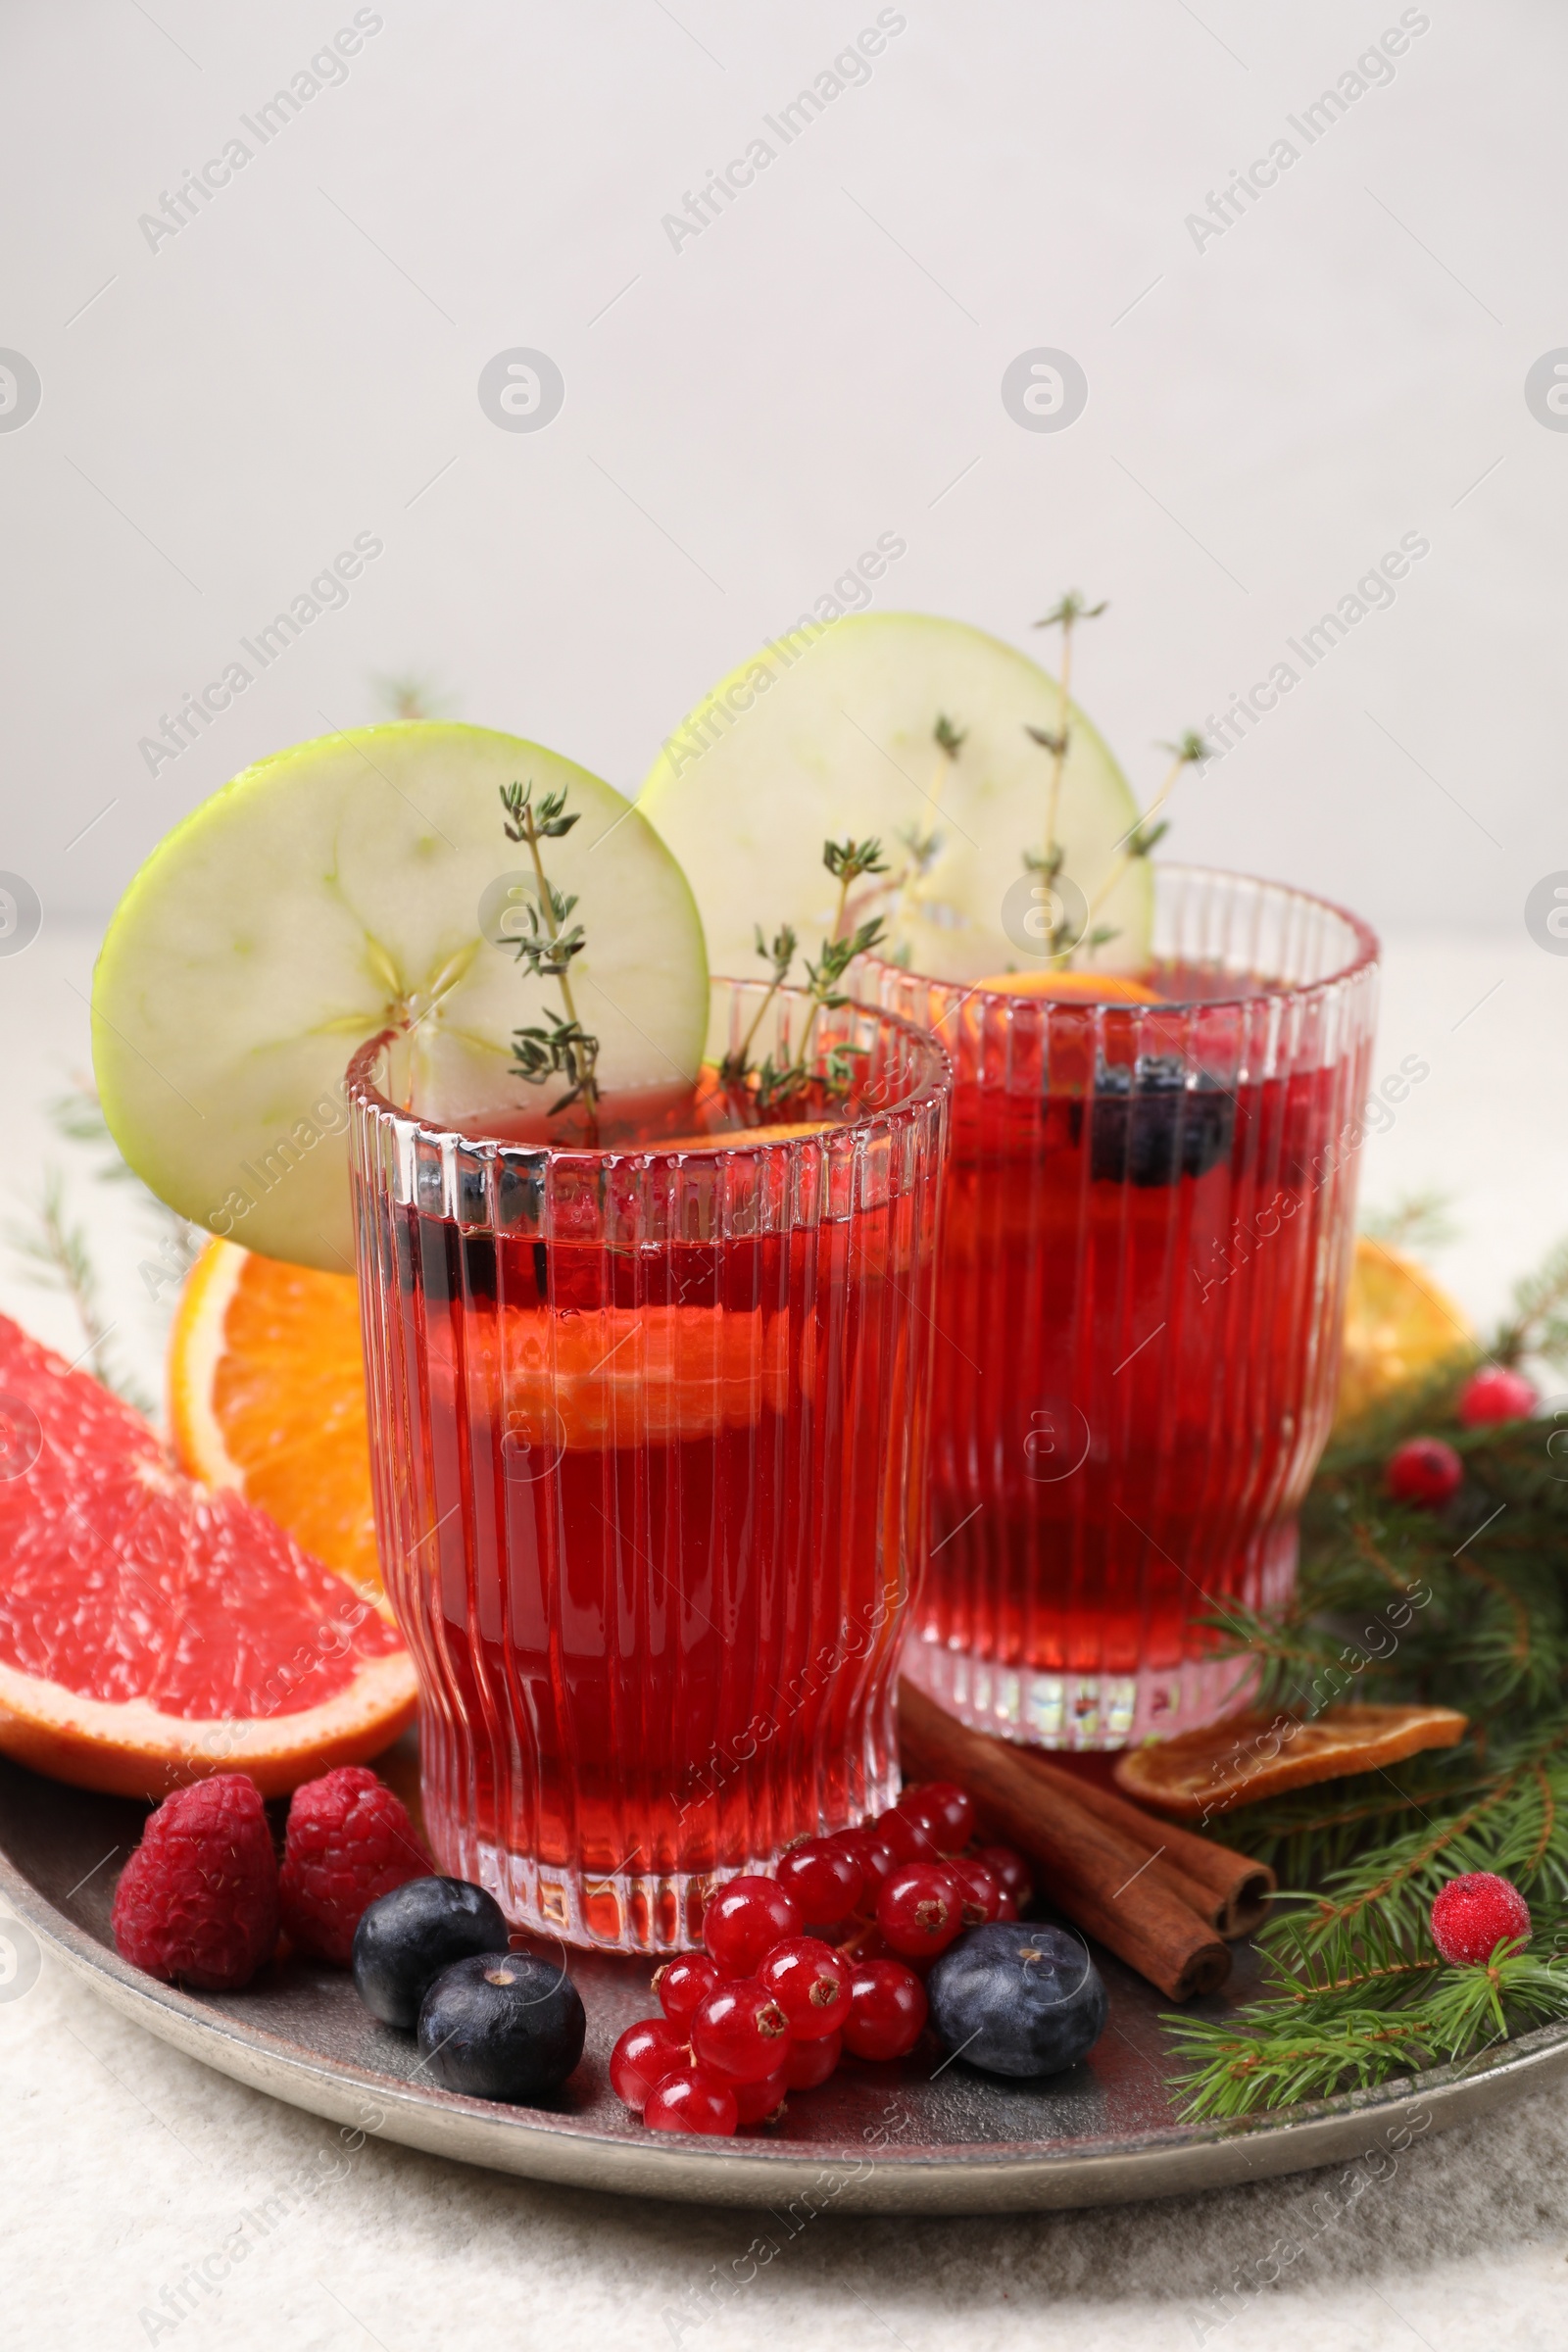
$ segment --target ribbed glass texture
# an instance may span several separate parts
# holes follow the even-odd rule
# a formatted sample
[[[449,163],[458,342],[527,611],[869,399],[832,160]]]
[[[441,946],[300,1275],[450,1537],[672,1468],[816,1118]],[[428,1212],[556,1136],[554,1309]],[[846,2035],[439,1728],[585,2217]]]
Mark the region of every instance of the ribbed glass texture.
[[[1050,1004],[871,968],[862,989],[943,1039],[956,1062],[953,1148],[941,1249],[931,1466],[932,1558],[912,1618],[904,1670],[968,1723],[1056,1747],[1104,1748],[1211,1721],[1246,1694],[1247,1668],[1219,1658],[1208,1619],[1280,1603],[1295,1579],[1297,1513],[1332,1420],[1377,990],[1377,940],[1355,918],[1301,893],[1237,876],[1159,866],[1151,984],[1174,1002],[1124,1007]]]
[[[396,1041],[368,1046],[350,1070],[358,1248],[379,1544],[388,1592],[419,1671],[424,1816],[440,1867],[490,1887],[514,1921],[579,1942],[645,1952],[689,1944],[714,1878],[768,1865],[792,1838],[852,1823],[889,1802],[898,1786],[891,1683],[911,1582],[922,1554],[937,1190],[946,1138],[951,1072],[940,1047],[899,1019],[852,1005],[819,1018],[812,1046],[852,1050],[858,1116],[815,1133],[778,1128],[690,1148],[556,1149],[442,1132],[402,1107]],[[740,1044],[763,999],[757,986],[714,983],[714,1055]],[[787,991],[770,1007],[751,1051],[788,1058],[804,1006]]]

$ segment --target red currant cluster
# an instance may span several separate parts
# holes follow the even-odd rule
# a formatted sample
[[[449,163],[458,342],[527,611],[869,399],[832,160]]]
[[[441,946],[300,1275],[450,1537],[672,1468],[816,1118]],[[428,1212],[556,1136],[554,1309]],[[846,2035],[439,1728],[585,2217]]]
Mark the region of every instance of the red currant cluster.
[[[775,1876],[735,1878],[714,1893],[703,1917],[705,1954],[685,1954],[662,1966],[653,1980],[663,2012],[623,2032],[611,2057],[611,2085],[652,2130],[722,2135],[777,2118],[789,2090],[810,2089],[829,2080],[845,2050],[861,2059],[894,2060],[911,2050],[927,2020],[923,1972],[964,1928],[1015,1917],[1033,1889],[1024,1858],[1004,1846],[969,1849],[974,1825],[971,1799],[954,1784],[932,1783],[906,1790],[895,1807],[863,1827],[796,1842],[780,1859]]]

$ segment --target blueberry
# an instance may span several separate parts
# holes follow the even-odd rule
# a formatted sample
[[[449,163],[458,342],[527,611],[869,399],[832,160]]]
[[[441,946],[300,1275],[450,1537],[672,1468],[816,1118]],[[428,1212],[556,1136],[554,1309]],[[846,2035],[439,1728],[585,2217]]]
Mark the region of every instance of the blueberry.
[[[574,2069],[582,2053],[586,2029],[585,2009],[575,1986],[559,1964],[519,1952],[503,1956],[481,1954],[457,1961],[438,1977],[425,1995],[418,2019],[417,2041],[429,2075],[444,2088],[470,2096],[530,2105],[554,2092]]]
[[[1185,1064],[1175,1055],[1144,1055],[1133,1065],[1100,1063],[1091,1110],[1093,1178],[1148,1188],[1170,1184],[1180,1175],[1199,1178],[1230,1153],[1234,1137],[1235,1103],[1233,1096],[1200,1072],[1190,1086]]]
[[[476,1886],[447,1877],[430,1876],[409,1881],[370,1904],[362,1916],[353,1941],[352,1968],[356,1987],[366,2006],[382,2022],[409,2032],[415,2029],[423,1997],[436,1977],[454,1962],[471,1955],[504,1953],[509,1947],[509,1926],[494,1897]]]
[[[931,2024],[948,2049],[987,2072],[1015,2077],[1035,2077],[1059,2073],[1083,2059],[1102,2031],[1108,2010],[1104,1986],[1080,1939],[1063,1930],[1045,1925],[996,1922],[968,1930],[938,1958],[926,1979]]]

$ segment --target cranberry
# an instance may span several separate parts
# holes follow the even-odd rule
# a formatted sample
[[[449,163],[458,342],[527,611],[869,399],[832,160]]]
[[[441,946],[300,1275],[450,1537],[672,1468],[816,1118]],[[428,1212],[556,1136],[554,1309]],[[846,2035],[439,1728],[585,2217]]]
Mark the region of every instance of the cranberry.
[[[769,2075],[757,2082],[730,2084],[737,2104],[738,2122],[743,2128],[774,2119],[782,2111],[790,2084],[788,2064],[785,2060]]]
[[[627,2029],[618,2038],[611,2056],[609,2072],[612,2090],[628,2107],[640,2112],[658,2085],[687,2063],[687,2050],[682,2034],[663,2019],[646,2019]]]
[[[962,1890],[949,1866],[927,1862],[905,1865],[889,1876],[878,1896],[876,1919],[880,1932],[893,1950],[906,1957],[934,1958],[953,1941],[964,1927]]]
[[[1385,1482],[1389,1495],[1399,1501],[1437,1507],[1448,1502],[1460,1488],[1464,1471],[1459,1456],[1448,1445],[1434,1439],[1421,1437],[1406,1442],[1392,1454],[1386,1468]]]
[[[704,1954],[683,1954],[664,1964],[655,1973],[652,1983],[665,2017],[676,2026],[688,2029],[691,2016],[702,1999],[721,1983],[719,1968]]]
[[[1004,1845],[979,1846],[970,1858],[981,1863],[989,1870],[1019,1910],[1031,1899],[1034,1890],[1031,1870],[1025,1858],[1014,1849]]]
[[[962,1898],[962,1924],[965,1928],[989,1923],[1001,1917],[1004,1890],[990,1869],[974,1858],[956,1858],[947,1863],[946,1868],[957,1882]]]
[[[704,1937],[710,1953],[728,1977],[750,1977],[775,1941],[802,1934],[804,1925],[797,1903],[774,1880],[753,1875],[738,1877],[716,1891],[704,1914]]]
[[[1539,1399],[1534,1384],[1517,1372],[1500,1366],[1477,1371],[1466,1383],[1458,1399],[1458,1417],[1465,1426],[1476,1427],[1530,1417]]]
[[[692,2016],[692,2043],[699,2063],[733,2082],[760,2081],[782,2065],[790,2031],[787,2015],[769,1990],[756,1980],[749,1978],[724,1983],[704,1999]]]
[[[793,2039],[785,2070],[789,2088],[799,2090],[813,2088],[827,2081],[837,2067],[843,2048],[843,2034],[837,2031],[816,2040],[802,2041]]]
[[[927,2018],[927,2000],[924,1986],[909,1969],[891,1959],[857,1963],[851,1982],[851,2012],[843,2031],[844,2045],[858,2057],[883,2061],[907,2054],[918,2038]]]
[[[903,1792],[894,1811],[915,1823],[929,1838],[938,1852],[945,1856],[960,1854],[974,1834],[974,1806],[967,1792],[952,1782],[935,1782],[912,1787]]]
[[[859,1859],[847,1847],[822,1839],[807,1839],[790,1849],[777,1864],[777,1883],[796,1902],[808,1928],[829,1927],[849,1918],[860,1903],[866,1886]]]
[[[1518,1950],[1528,1941],[1533,1928],[1526,1900],[1509,1882],[1491,1872],[1463,1874],[1447,1882],[1440,1890],[1431,1907],[1431,1930],[1439,1952],[1449,1965],[1485,1965],[1497,1944],[1506,1939],[1511,1949]]]
[[[731,2085],[703,2067],[696,2067],[669,2076],[655,2088],[644,2109],[644,2125],[655,2131],[727,2136],[735,2133],[739,2118],[735,2092]]]
[[[759,1981],[785,2013],[794,2041],[822,2038],[841,2028],[850,2006],[850,1965],[830,1945],[809,1936],[781,1941],[766,1956],[759,1973]]]

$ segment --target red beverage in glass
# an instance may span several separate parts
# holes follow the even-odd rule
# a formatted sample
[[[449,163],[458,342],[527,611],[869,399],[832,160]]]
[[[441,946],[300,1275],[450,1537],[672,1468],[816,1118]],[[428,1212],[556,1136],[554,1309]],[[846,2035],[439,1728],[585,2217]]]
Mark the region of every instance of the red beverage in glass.
[[[857,1048],[854,1095],[791,1103],[791,1126],[704,1134],[691,1097],[588,1149],[440,1134],[391,1106],[386,1049],[368,1049],[352,1073],[360,1247],[379,1530],[389,1594],[419,1667],[424,1815],[440,1866],[490,1886],[514,1919],[579,1940],[648,1951],[691,1941],[714,1876],[766,1866],[791,1838],[858,1821],[897,1793],[891,1686],[913,1561],[920,1557],[937,1175],[944,1139],[948,1075],[939,1048],[895,1019],[849,1006],[818,1021],[816,1042]],[[716,998],[741,1035],[763,992],[718,982]],[[800,1019],[788,991],[776,1016]]]
[[[1352,918],[1284,889],[1161,867],[1150,1004],[1053,1004],[877,970],[881,1002],[934,1027],[957,1064],[941,1259],[931,1463],[932,1560],[912,1617],[904,1670],[965,1721],[1055,1746],[1108,1747],[1210,1720],[1246,1690],[1248,1667],[1216,1656],[1225,1624],[1285,1599],[1295,1572],[1296,1515],[1332,1419],[1376,980],[1376,941]]]

